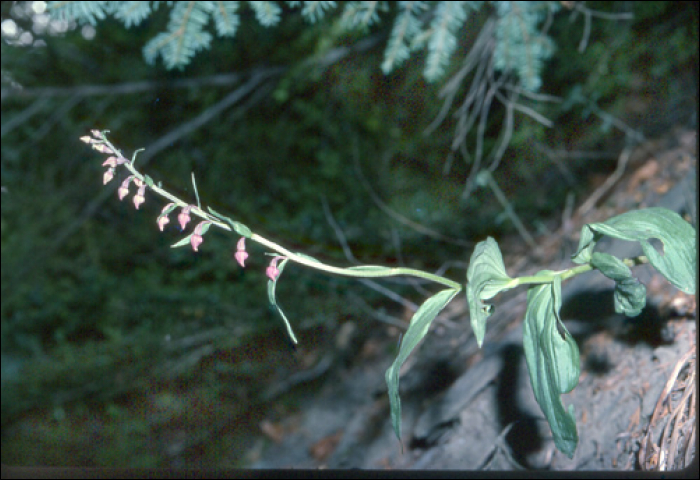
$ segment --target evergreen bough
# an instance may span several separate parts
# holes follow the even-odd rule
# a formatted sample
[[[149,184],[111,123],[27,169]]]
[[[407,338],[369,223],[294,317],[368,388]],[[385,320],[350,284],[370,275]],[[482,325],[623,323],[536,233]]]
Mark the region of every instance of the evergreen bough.
[[[541,29],[540,24],[561,8],[561,2],[521,2],[443,1],[435,2],[413,1],[390,2],[376,1],[359,1],[343,2],[341,12],[337,1],[291,1],[285,2],[263,1],[201,1],[165,2],[87,1],[63,2],[49,2],[49,10],[56,18],[94,25],[108,16],[113,16],[128,28],[139,25],[159,8],[170,8],[167,30],[156,35],[143,48],[144,59],[152,65],[160,55],[167,69],[186,67],[196,53],[209,47],[213,37],[209,23],[211,18],[217,37],[234,37],[240,24],[240,13],[245,7],[252,10],[258,23],[266,27],[273,27],[279,23],[284,12],[298,13],[311,24],[327,17],[345,31],[368,28],[380,21],[379,13],[396,10],[381,69],[387,75],[398,67],[416,51],[427,47],[424,74],[427,81],[434,82],[443,76],[458,45],[459,35],[463,35],[470,14],[488,7],[496,17],[494,63],[498,71],[516,74],[526,90],[535,91],[541,86],[540,73],[543,63],[553,52],[553,42]]]

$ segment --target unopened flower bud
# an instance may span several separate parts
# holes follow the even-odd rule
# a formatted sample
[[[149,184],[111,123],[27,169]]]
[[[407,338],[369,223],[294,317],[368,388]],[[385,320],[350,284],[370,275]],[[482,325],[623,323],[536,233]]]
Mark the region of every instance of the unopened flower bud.
[[[237,244],[237,251],[234,256],[239,264],[244,268],[244,261],[248,258],[248,254],[245,250],[245,237],[241,237]]]
[[[280,259],[284,259],[286,257],[281,256],[277,256],[272,259],[272,260],[270,264],[266,269],[266,274],[270,280],[275,281],[275,280],[279,274],[280,273],[278,268],[277,267],[277,263]]]
[[[157,222],[160,231],[163,231],[166,224],[168,224],[170,221],[167,215],[163,215],[158,217]]]
[[[109,147],[103,144],[93,144],[93,149],[94,149],[102,153],[109,154],[114,153]]]
[[[102,166],[117,167],[115,166],[120,165],[126,162],[126,159],[122,157],[110,156],[103,162]]]
[[[157,220],[157,224],[158,224],[160,230],[162,231],[164,230],[164,226],[170,222],[168,215],[169,212],[174,204],[175,203],[171,202],[166,205],[163,209],[160,215]]]
[[[269,265],[266,269],[266,274],[270,280],[274,281],[279,273],[279,271],[276,266]]]
[[[128,188],[130,183],[134,177],[135,176],[131,175],[124,180],[118,190],[118,195],[120,200],[124,200],[122,199],[129,193],[129,189]]]
[[[189,211],[190,211],[192,207],[191,205],[186,205],[188,206],[183,207],[181,212],[178,216],[178,220],[181,226],[181,229],[184,230],[187,224],[190,220],[190,218]]]
[[[103,178],[103,184],[106,184],[113,179],[114,175],[114,168],[112,167],[105,171]]]

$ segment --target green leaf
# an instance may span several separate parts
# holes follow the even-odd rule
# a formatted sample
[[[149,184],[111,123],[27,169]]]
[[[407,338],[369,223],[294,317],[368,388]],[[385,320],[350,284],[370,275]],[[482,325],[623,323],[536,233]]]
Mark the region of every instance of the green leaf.
[[[204,235],[209,229],[211,226],[213,224],[208,222],[203,224],[200,231],[200,235]]]
[[[485,241],[479,242],[476,246],[472,255],[467,273],[467,282],[466,290],[470,311],[470,322],[479,346],[481,346],[485,335],[486,321],[493,311],[492,305],[486,305],[481,301],[492,298],[500,292],[517,286],[517,281],[509,277],[506,273],[501,253],[497,243],[493,238],[489,237]]]
[[[186,237],[175,243],[176,244],[171,245],[171,248],[175,248],[186,245],[191,243],[191,236],[194,234],[191,234]]]
[[[298,343],[291,326],[287,318],[279,306],[276,301],[275,294],[276,285],[288,260],[287,258],[281,261],[278,267],[279,273],[275,279],[276,280],[268,280],[268,297],[271,304],[276,308],[283,320],[287,329],[289,335],[294,344]]]
[[[632,276],[630,269],[618,258],[606,253],[594,252],[591,257],[590,262],[592,266],[600,271],[605,276],[617,282],[633,277]]]
[[[572,459],[578,441],[573,404],[569,406],[567,413],[558,395],[571,391],[577,385],[580,372],[578,347],[560,319],[559,312],[561,305],[561,276],[554,276],[553,283],[534,286],[529,289],[527,299],[528,304],[523,329],[523,344],[531,383],[536,399],[547,419],[553,434],[556,447]],[[555,275],[553,271],[540,271],[537,275]]]
[[[148,175],[144,175],[144,181],[147,186],[152,187],[153,187],[154,183],[153,179],[149,176]]]
[[[400,368],[413,350],[426,334],[433,320],[438,314],[454,297],[460,291],[456,289],[447,289],[439,292],[426,300],[416,312],[412,318],[408,329],[403,338],[399,352],[395,360],[386,372],[385,375],[390,403],[392,424],[396,435],[400,441],[401,413],[401,408],[399,394],[399,378]]]
[[[170,206],[162,211],[158,218],[162,217],[163,216],[167,216],[171,214],[176,208],[180,208],[179,207],[176,203],[173,202]]]
[[[235,221],[217,212],[213,209],[211,207],[207,207],[210,213],[221,220],[229,224],[233,228],[235,232],[244,237],[249,238],[253,235],[252,231],[245,225]]]
[[[637,279],[633,278],[630,269],[619,259],[606,253],[594,252],[591,257],[591,265],[603,274],[616,282],[614,298],[615,304],[615,311],[626,315],[632,317],[639,315],[646,304],[646,288]]]
[[[630,278],[616,283],[614,298],[615,306],[615,312],[623,314],[629,317],[634,317],[640,314],[646,305],[646,287],[636,279]]]
[[[578,249],[571,259],[576,263],[586,263],[591,261],[593,250],[596,244],[604,235],[623,240],[639,242],[650,263],[674,285],[685,293],[694,294],[696,290],[697,253],[695,229],[678,214],[665,208],[649,208],[621,214],[602,223],[587,224],[583,227]],[[663,245],[663,253],[659,253],[648,240],[653,238],[660,240]]]

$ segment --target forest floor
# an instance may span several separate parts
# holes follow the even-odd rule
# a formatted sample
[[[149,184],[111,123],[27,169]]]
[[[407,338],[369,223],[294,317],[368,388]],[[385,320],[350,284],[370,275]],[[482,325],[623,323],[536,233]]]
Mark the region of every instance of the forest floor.
[[[647,308],[635,319],[614,313],[611,281],[594,273],[578,276],[563,285],[562,319],[580,347],[582,368],[579,385],[561,400],[574,406],[580,444],[571,460],[555,449],[548,425],[533,397],[522,348],[522,325],[526,292],[522,289],[495,297],[496,312],[489,320],[483,349],[477,348],[469,326],[466,299],[461,299],[434,322],[430,333],[405,364],[401,378],[403,451],[392,430],[384,374],[395,354],[391,332],[365,335],[351,360],[324,371],[310,383],[299,382],[274,398],[246,435],[246,451],[241,460],[249,468],[311,468],[508,470],[529,469],[566,470],[677,470],[692,464],[696,454],[696,297],[681,293],[649,265],[636,268],[634,273],[647,288]],[[632,209],[659,206],[667,207],[696,222],[697,137],[695,131],[677,130],[660,139],[650,140],[622,154],[614,183],[594,185],[590,198],[566,217],[553,222],[559,229],[541,241],[540,249],[529,254],[523,251],[521,238],[502,239],[500,247],[510,276],[532,274],[541,269],[559,270],[573,266],[568,259],[578,244],[578,233],[584,224],[603,220]],[[642,253],[637,244],[619,241],[603,243],[599,249],[625,258]]]

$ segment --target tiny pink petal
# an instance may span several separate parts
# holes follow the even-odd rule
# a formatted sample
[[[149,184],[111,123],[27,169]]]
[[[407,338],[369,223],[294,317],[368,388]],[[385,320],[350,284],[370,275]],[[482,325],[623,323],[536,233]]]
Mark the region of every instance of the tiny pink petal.
[[[137,193],[134,197],[133,202],[134,200],[135,208],[139,209],[140,204],[141,204],[145,202],[145,185],[141,185]]]
[[[170,221],[167,215],[162,215],[158,217],[157,221],[160,231],[164,231],[164,226],[170,222]]]
[[[189,206],[184,207],[181,212],[178,216],[178,220],[181,226],[181,229],[184,230],[187,224],[190,220],[190,217],[189,212],[191,208],[191,206],[187,205]]]
[[[266,274],[270,279],[270,280],[274,281],[279,274],[279,271],[277,267],[273,265],[271,265],[266,268]]]
[[[198,251],[198,247],[203,241],[203,239],[201,235],[197,234],[192,234],[191,239],[191,244],[193,248],[194,251]]]
[[[241,267],[245,267],[244,263],[245,261],[248,257],[248,253],[242,250],[238,250],[234,255],[237,261],[241,266]]]
[[[103,144],[93,144],[93,148],[98,151],[102,153],[109,154],[114,153],[110,148]]]
[[[111,181],[114,177],[114,168],[110,168],[106,171],[105,172],[103,178],[103,184],[106,184]]]
[[[120,164],[126,163],[127,160],[123,157],[110,156],[103,162],[102,166],[116,167],[118,165],[122,165]]]
[[[196,234],[200,235],[202,234],[202,230],[204,226],[209,224],[212,222],[204,220],[206,221],[202,221],[195,227],[194,232]]]

